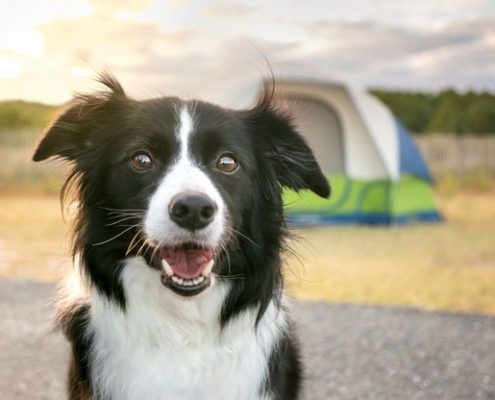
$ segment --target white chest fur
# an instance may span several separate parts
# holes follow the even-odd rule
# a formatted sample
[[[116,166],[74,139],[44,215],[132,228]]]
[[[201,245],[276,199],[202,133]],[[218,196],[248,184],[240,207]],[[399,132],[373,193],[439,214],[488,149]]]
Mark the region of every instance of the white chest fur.
[[[184,299],[172,293],[161,284],[158,271],[151,270],[138,258],[128,259],[122,278],[128,302],[126,313],[122,312],[118,307],[96,293],[92,294],[91,330],[95,337],[90,359],[93,382],[105,399],[132,400],[253,400],[269,399],[260,395],[260,389],[266,376],[269,357],[278,337],[285,326],[285,314],[272,303],[255,330],[256,310],[247,310],[232,320],[221,330],[219,323],[220,310],[228,290],[228,284],[217,282],[212,288],[192,299]]]

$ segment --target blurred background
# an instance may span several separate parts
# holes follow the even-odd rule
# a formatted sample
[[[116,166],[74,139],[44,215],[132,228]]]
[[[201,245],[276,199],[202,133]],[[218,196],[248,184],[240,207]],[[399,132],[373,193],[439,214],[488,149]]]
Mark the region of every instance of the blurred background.
[[[314,198],[285,193],[290,220],[295,224],[294,254],[287,257],[289,288],[294,297],[335,303],[416,307],[422,310],[495,316],[495,2],[491,0],[349,0],[345,1],[301,0],[248,1],[194,0],[141,1],[92,0],[20,0],[2,6],[0,30],[0,263],[0,274],[11,287],[20,282],[48,282],[50,287],[70,266],[68,247],[70,226],[62,219],[58,196],[66,167],[54,161],[35,166],[29,158],[43,128],[76,91],[87,92],[99,87],[93,82],[97,72],[107,68],[117,76],[129,95],[138,99],[164,95],[198,97],[232,107],[244,107],[253,103],[259,93],[261,80],[272,73],[278,85],[276,100],[293,111],[297,124],[315,150],[335,190],[330,202],[320,203]],[[495,397],[495,373],[490,369],[484,384]],[[479,396],[467,394],[465,398],[491,399],[488,389]],[[5,308],[10,297],[2,297]]]
[[[296,246],[305,270],[296,259],[291,261],[294,294],[340,301],[418,305],[422,307],[495,313],[495,2],[482,0],[416,1],[353,0],[345,2],[301,1],[273,1],[269,6],[257,1],[92,1],[87,0],[33,2],[21,0],[3,9],[0,42],[0,158],[4,162],[0,172],[0,271],[2,275],[47,280],[56,279],[66,265],[67,226],[62,222],[57,197],[64,171],[62,166],[54,162],[36,165],[28,160],[41,131],[60,107],[70,100],[73,92],[95,90],[95,74],[105,68],[113,71],[131,96],[138,98],[171,94],[199,97],[234,107],[247,106],[255,100],[261,79],[269,75],[270,65],[276,80],[314,83],[309,93],[315,102],[301,103],[308,96],[303,89],[286,89],[283,95],[298,116],[301,128],[310,140],[336,189],[332,202],[343,201],[341,175],[352,181],[387,180],[397,184],[397,175],[415,175],[396,166],[370,176],[359,169],[368,151],[380,153],[375,164],[394,156],[396,165],[416,151],[412,145],[401,152],[390,126],[372,126],[384,113],[359,100],[366,92],[379,99],[404,126],[422,154],[423,161],[434,180],[431,189],[436,205],[425,205],[443,215],[443,223],[400,226],[334,226],[301,231],[303,238]],[[327,85],[339,89],[341,93],[329,93],[326,105],[333,118],[312,107],[318,99],[317,88]],[[353,155],[345,154],[351,140],[365,141],[366,149]],[[355,113],[362,115],[363,137],[359,137],[351,120],[361,120]],[[355,114],[347,117],[339,104],[351,101]],[[412,198],[424,195],[412,188],[402,196]],[[339,166],[337,160],[347,158],[347,166]],[[375,169],[373,160],[361,170]]]

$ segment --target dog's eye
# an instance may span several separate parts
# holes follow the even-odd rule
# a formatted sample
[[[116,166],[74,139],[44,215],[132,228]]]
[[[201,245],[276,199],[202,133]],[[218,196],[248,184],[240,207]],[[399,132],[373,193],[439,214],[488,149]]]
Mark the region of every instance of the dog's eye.
[[[153,166],[153,161],[151,157],[147,154],[145,153],[139,153],[135,155],[134,155],[131,160],[131,164],[134,169],[139,172],[144,172],[150,170]]]
[[[216,164],[216,168],[222,172],[225,173],[232,173],[236,171],[238,167],[238,162],[230,155],[223,155],[217,160]]]

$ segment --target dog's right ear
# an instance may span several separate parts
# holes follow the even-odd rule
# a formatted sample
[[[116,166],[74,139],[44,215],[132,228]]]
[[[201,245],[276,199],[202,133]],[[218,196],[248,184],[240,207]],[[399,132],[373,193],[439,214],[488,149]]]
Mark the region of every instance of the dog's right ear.
[[[127,98],[119,82],[109,73],[105,72],[98,76],[98,81],[107,87],[111,91],[105,91],[91,95],[77,95],[69,107],[61,114],[46,128],[38,145],[32,157],[33,161],[41,161],[53,156],[70,160],[74,160],[80,154],[86,150],[91,144],[91,135],[97,130],[106,114],[111,103],[119,98]]]

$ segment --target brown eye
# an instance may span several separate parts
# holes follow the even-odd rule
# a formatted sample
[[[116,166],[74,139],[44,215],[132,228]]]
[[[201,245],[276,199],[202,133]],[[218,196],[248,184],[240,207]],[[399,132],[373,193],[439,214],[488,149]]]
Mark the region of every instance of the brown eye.
[[[216,167],[219,170],[224,173],[232,173],[236,171],[238,167],[238,163],[232,156],[228,155],[223,155],[217,160]]]
[[[151,158],[148,154],[144,153],[137,153],[131,160],[131,164],[134,169],[139,172],[144,172],[151,169],[153,166],[153,162]]]

